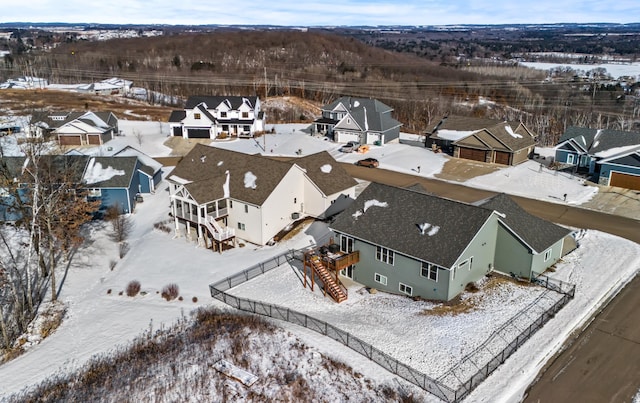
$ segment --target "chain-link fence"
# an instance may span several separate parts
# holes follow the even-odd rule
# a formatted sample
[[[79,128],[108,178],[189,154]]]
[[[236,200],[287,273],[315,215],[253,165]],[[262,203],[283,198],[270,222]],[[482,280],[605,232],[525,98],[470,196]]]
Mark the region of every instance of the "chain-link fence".
[[[538,276],[535,282],[548,289],[524,309],[491,334],[486,341],[443,375],[436,380],[388,355],[357,337],[326,322],[287,308],[231,295],[225,291],[278,267],[283,263],[303,257],[301,251],[290,250],[253,266],[237,274],[210,285],[210,292],[213,297],[237,309],[285,321],[302,326],[326,336],[348,347],[380,365],[384,368],[447,402],[459,402],[467,396],[539,329],[573,298],[575,291],[574,285],[551,279],[546,276]]]

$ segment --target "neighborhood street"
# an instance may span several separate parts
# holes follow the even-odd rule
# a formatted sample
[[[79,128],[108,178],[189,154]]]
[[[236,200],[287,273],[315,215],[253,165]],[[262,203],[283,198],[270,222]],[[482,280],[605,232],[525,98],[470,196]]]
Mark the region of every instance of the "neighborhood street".
[[[569,341],[565,350],[558,354],[542,373],[538,382],[533,385],[525,401],[532,403],[567,401],[594,402],[630,402],[640,386],[640,312],[637,308],[640,304],[640,276],[637,277],[612,299],[581,334]],[[554,222],[574,227],[593,229],[617,235],[640,243],[640,221],[633,219],[565,205],[518,197],[513,198],[530,213]],[[343,164],[344,168],[353,176],[360,179],[379,182],[397,186],[407,186],[418,182],[430,192],[446,198],[467,202],[471,202],[490,196],[494,193],[457,184],[414,176],[387,170],[358,167],[351,164]]]

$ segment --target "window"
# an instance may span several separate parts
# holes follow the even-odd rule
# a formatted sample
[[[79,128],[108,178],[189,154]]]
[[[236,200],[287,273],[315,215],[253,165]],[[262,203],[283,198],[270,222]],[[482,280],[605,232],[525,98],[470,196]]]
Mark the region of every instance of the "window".
[[[225,118],[227,117],[227,112],[225,111],[221,111],[220,113],[220,117]]]
[[[245,205],[244,207],[245,213],[248,213],[248,205]]]
[[[388,249],[378,246],[376,248],[376,259],[378,260],[386,263],[392,265],[394,264],[394,252]]]
[[[238,229],[241,230],[245,230],[245,224],[243,223],[238,222]]]
[[[473,257],[470,258],[465,260],[458,265],[458,268],[462,270],[465,269],[466,269],[469,271],[471,271],[472,267],[472,263]]]
[[[294,201],[293,201],[295,205],[297,202],[297,198],[294,198]]]
[[[431,264],[426,262],[422,262],[421,272],[421,276],[427,278],[436,282],[438,281],[438,270],[437,266]]]
[[[353,252],[354,248],[354,239],[350,237],[344,235],[340,235],[340,250],[343,252],[349,253]]]
[[[247,112],[242,112],[242,118],[247,118],[249,117],[249,113]]]
[[[222,125],[222,131],[225,132],[229,132],[229,125]]]
[[[229,207],[230,209],[233,208],[233,201],[231,200],[229,200]]]
[[[412,287],[402,283],[399,283],[399,291],[407,295],[412,296]]]
[[[379,283],[386,286],[387,284],[387,277],[379,274],[375,272],[374,276],[374,280]]]
[[[243,127],[243,131],[246,132],[250,132],[251,128],[250,125],[244,125]]]
[[[544,262],[547,262],[551,257],[552,249],[548,249],[548,250],[544,252]]]
[[[199,113],[195,113],[194,115],[194,119],[198,120],[201,119],[201,114]]]

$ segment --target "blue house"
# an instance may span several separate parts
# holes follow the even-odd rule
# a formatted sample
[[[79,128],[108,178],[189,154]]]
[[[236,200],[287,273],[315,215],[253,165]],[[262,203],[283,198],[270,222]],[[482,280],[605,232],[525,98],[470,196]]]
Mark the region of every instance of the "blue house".
[[[87,198],[101,201],[99,209],[103,211],[111,207],[117,206],[120,213],[129,213],[134,211],[136,203],[141,200],[141,194],[154,192],[161,178],[160,164],[156,162],[150,166],[146,164],[137,156],[129,156],[125,155],[93,157],[82,155],[48,155],[40,157],[40,165],[50,173],[64,175],[64,181],[78,184],[88,191]],[[19,185],[19,197],[24,201],[28,197],[31,179],[24,168],[28,162],[25,157],[3,157],[0,171],[5,180]],[[0,221],[14,221],[20,218],[19,212],[15,209],[16,203],[16,195],[4,187],[0,191]]]
[[[154,193],[158,185],[162,179],[162,164],[158,162],[146,154],[130,146],[126,146],[126,147],[112,155],[120,157],[129,156],[135,156],[142,165],[137,169],[139,185],[138,192],[144,194]]]
[[[636,189],[640,188],[640,173],[637,162],[637,153],[640,149],[640,133],[636,132],[621,131],[606,129],[595,129],[576,127],[570,127],[561,137],[559,142],[555,149],[555,162],[572,167],[578,172],[589,175],[593,181],[603,185],[614,186]]]

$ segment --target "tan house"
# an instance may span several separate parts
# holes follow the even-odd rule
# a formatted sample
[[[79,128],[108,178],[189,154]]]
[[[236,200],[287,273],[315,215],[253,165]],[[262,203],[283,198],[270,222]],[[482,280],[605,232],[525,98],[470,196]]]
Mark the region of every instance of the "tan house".
[[[521,122],[511,122],[479,118],[455,116],[446,116],[436,122],[438,122],[431,130],[426,133],[426,146],[441,150],[455,157],[490,163],[509,165],[516,165],[527,160],[535,148],[535,135]]]
[[[52,114],[48,117],[49,123],[56,127],[51,130],[51,135],[56,137],[60,145],[71,145],[75,146],[92,145],[101,145],[112,139],[118,132],[118,120],[112,112],[72,112],[67,114]]]
[[[174,218],[176,235],[197,236],[199,243],[218,251],[236,244],[237,238],[259,245],[266,245],[283,229],[304,216],[323,218],[339,213],[355,198],[356,181],[325,151],[290,161],[278,161],[259,155],[251,155],[198,144],[177,165],[167,179],[170,184],[170,195],[171,213]]]

